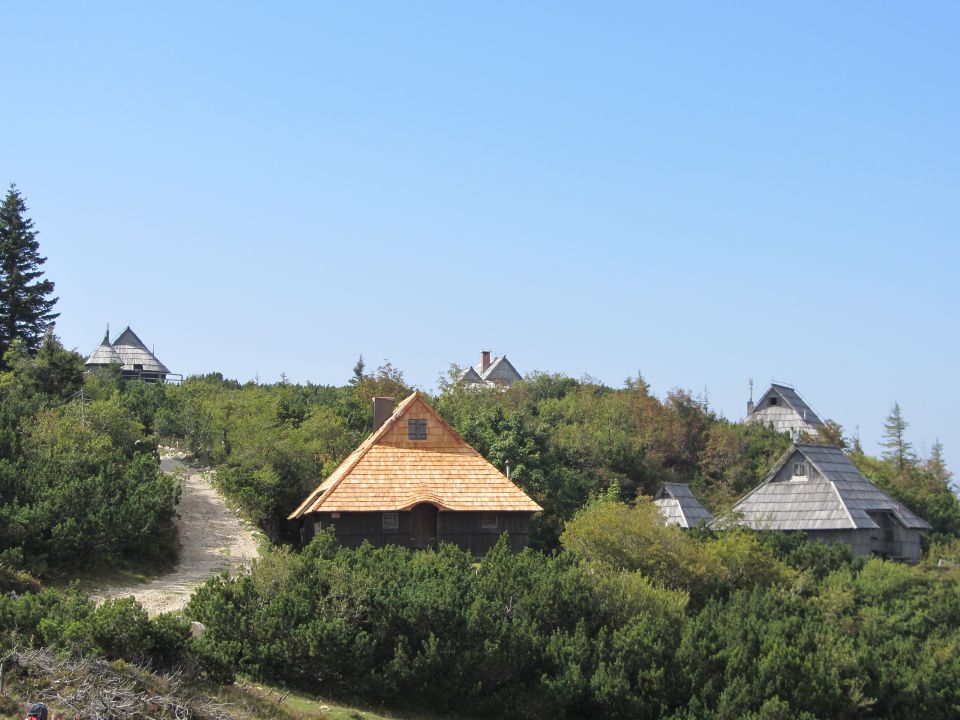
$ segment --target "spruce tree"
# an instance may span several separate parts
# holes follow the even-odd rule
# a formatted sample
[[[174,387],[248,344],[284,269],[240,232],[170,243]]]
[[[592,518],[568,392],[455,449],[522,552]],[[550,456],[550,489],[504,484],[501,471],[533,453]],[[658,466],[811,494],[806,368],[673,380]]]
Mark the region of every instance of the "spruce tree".
[[[12,184],[0,208],[0,364],[4,354],[15,339],[21,339],[29,351],[36,352],[59,313],[51,312],[58,299],[53,297],[54,283],[44,278],[41,268],[47,259],[40,255],[32,220],[26,216],[27,207],[15,184]]]
[[[931,454],[926,463],[926,468],[933,476],[937,481],[941,482],[945,485],[949,486],[950,481],[952,474],[949,470],[943,457],[943,446],[938,438],[932,447]]]
[[[912,445],[905,439],[905,432],[908,424],[902,415],[899,403],[895,402],[890,414],[885,421],[883,439],[880,444],[884,447],[883,457],[894,462],[898,470],[902,472],[908,464],[912,463],[914,459]]]

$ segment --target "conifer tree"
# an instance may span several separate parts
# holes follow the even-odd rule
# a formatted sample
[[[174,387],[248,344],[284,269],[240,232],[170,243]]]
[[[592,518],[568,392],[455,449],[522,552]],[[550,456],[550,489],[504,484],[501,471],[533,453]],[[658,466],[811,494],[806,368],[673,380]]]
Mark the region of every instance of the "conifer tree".
[[[30,352],[36,351],[59,313],[51,312],[58,299],[53,296],[54,282],[43,278],[41,267],[47,260],[40,255],[32,220],[26,216],[27,206],[14,183],[10,188],[0,208],[0,359],[15,339],[21,339]]]
[[[926,463],[926,468],[933,475],[935,479],[949,486],[949,484],[952,474],[949,470],[943,457],[943,446],[938,438],[932,447],[930,456]]]
[[[895,402],[890,414],[885,420],[883,439],[880,444],[884,447],[883,457],[894,462],[898,470],[902,472],[914,459],[912,445],[906,440],[905,433],[908,424],[902,415],[899,403]]]

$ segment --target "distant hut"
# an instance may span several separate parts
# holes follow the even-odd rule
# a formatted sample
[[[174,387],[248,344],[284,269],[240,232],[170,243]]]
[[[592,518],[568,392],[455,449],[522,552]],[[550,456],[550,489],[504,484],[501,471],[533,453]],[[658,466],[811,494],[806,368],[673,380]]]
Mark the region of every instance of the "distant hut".
[[[478,555],[486,553],[505,532],[514,551],[527,545],[533,513],[541,511],[540,506],[468,444],[433,409],[417,391],[394,408],[392,398],[374,398],[374,432],[290,514],[289,519],[299,521],[305,542],[319,531],[332,527],[340,544],[356,547],[366,540],[375,546],[396,544],[419,549],[437,546],[441,542],[455,544]]]
[[[119,365],[122,376],[156,382],[165,381],[172,372],[149,350],[129,326],[111,343],[108,329],[102,341],[87,359],[85,365],[90,372],[113,365]]]
[[[921,558],[920,530],[931,528],[929,524],[871,483],[838,447],[797,443],[785,452],[761,484],[737,503],[733,509],[733,522],[761,530],[802,531],[812,540],[849,545],[855,557],[873,554],[914,563]]]
[[[751,382],[751,398],[748,402],[746,422],[759,422],[769,425],[779,432],[788,433],[798,439],[803,433],[813,437],[817,436],[819,429],[825,425],[820,418],[793,387],[782,383],[773,383],[755,405],[752,400],[752,379]]]
[[[458,382],[466,384],[482,384],[490,386],[510,387],[514,382],[523,378],[504,354],[492,359],[490,350],[483,350],[481,354],[480,363],[468,368],[459,376]]]
[[[683,528],[693,528],[699,525],[709,523],[712,519],[712,515],[695,496],[688,485],[679,483],[663,483],[657,493],[654,502],[667,525],[678,525]]]

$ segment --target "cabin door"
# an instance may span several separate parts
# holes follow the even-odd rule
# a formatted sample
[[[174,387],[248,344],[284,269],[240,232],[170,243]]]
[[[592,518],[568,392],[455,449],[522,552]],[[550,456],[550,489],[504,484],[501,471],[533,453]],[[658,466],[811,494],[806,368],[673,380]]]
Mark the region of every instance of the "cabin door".
[[[414,507],[411,512],[411,547],[417,549],[436,548],[438,510],[433,504],[423,503]]]

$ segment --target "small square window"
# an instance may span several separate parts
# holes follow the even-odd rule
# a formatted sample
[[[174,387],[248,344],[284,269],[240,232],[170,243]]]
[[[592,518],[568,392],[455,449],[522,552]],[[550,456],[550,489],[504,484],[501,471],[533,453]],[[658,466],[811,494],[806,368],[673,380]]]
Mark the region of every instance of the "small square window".
[[[426,419],[410,419],[408,422],[408,439],[413,440],[425,440],[427,437],[427,423]]]
[[[382,530],[398,530],[398,513],[394,512],[382,514]]]
[[[798,462],[794,464],[793,469],[793,473],[794,477],[801,477],[805,478],[807,474],[807,467],[805,462]]]
[[[491,513],[487,513],[482,515],[481,522],[482,529],[489,530],[495,530],[498,525],[498,519],[496,514]]]
[[[770,397],[772,398],[769,398],[769,404],[770,406],[774,406],[778,405],[778,398],[774,397]]]

